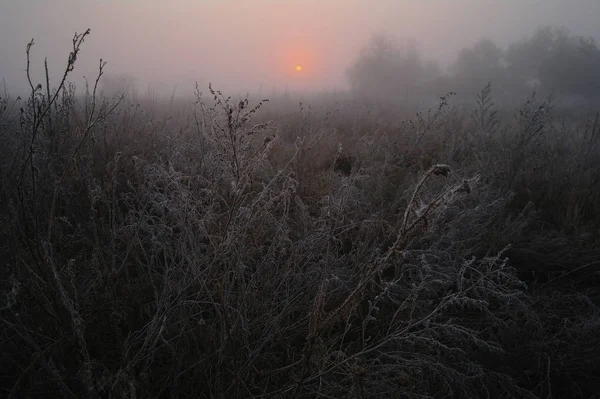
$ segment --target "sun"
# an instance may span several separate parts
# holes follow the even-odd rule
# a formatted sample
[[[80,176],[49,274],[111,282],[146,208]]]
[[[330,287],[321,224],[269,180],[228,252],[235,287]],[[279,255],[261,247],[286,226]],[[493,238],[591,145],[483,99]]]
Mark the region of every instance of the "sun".
[[[300,65],[297,65],[295,68],[296,72],[301,72],[303,69],[304,68]]]

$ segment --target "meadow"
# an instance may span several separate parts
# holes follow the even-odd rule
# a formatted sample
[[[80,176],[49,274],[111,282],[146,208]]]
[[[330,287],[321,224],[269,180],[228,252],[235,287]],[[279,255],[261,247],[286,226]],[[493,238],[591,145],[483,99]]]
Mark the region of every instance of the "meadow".
[[[5,92],[0,101],[0,322],[0,397],[177,398],[341,397],[442,398],[592,398],[600,392],[600,115],[594,107],[564,108],[534,94],[515,100],[515,107],[494,105],[494,86],[485,86],[469,102],[453,103],[455,95],[447,93],[425,108],[370,101],[344,92],[296,98],[293,94],[274,98],[232,97],[212,87],[188,88],[194,99],[141,98],[134,102],[127,96],[108,96],[101,93],[104,64],[82,95],[69,83],[84,36],[76,36],[63,79],[52,83],[32,81],[28,98],[14,98]]]

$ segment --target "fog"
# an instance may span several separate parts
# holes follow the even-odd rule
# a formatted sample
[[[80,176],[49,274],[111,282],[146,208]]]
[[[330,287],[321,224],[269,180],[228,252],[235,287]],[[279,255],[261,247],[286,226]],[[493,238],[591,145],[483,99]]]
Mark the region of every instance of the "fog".
[[[600,38],[600,3],[596,0],[425,0],[326,0],[97,0],[25,0],[15,1],[5,0],[0,3],[0,75],[9,91],[20,91],[26,89],[25,68],[25,46],[33,37],[36,41],[32,51],[32,72],[35,81],[43,81],[43,59],[47,56],[53,82],[58,79],[69,53],[73,34],[91,28],[91,34],[84,43],[72,79],[94,78],[100,57],[108,62],[106,74],[130,76],[143,89],[148,87],[159,92],[191,93],[195,80],[205,87],[211,82],[221,90],[271,93],[285,89],[314,91],[348,88],[347,70],[374,34],[385,34],[402,39],[413,39],[418,43],[422,57],[438,61],[443,68],[451,64],[462,48],[472,46],[485,36],[502,47],[532,33],[542,25],[563,26],[573,34]]]

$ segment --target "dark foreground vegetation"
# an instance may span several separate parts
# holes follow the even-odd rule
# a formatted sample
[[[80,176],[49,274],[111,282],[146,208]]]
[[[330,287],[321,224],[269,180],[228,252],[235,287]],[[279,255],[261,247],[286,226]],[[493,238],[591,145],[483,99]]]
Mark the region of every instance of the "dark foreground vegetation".
[[[430,110],[408,120],[379,106],[349,100],[313,108],[303,104],[291,112],[274,102],[253,104],[245,99],[230,99],[211,89],[187,109],[153,103],[130,104],[126,98],[103,99],[93,80],[86,95],[79,97],[65,79],[54,87],[32,81],[29,99],[2,98],[0,105],[0,270],[0,397],[173,398],[325,397],[468,398],[590,398],[600,392],[600,136],[599,115],[584,108],[564,113],[532,95],[516,110],[496,109],[489,86],[482,90],[471,110],[456,108],[449,94]],[[76,36],[66,73],[72,71],[83,36]]]

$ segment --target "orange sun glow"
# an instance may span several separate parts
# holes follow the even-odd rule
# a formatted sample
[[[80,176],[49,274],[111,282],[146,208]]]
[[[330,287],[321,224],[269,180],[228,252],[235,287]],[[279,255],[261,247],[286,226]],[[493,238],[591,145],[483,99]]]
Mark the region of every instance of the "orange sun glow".
[[[297,72],[301,72],[303,69],[301,65],[297,65],[295,69]]]

